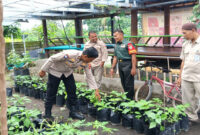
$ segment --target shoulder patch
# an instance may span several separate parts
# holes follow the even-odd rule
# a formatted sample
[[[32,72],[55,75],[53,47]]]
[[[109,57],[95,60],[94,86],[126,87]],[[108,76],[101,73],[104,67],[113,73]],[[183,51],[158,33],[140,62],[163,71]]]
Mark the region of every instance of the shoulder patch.
[[[131,54],[136,54],[136,50],[132,43],[128,43],[128,52],[131,56]]]

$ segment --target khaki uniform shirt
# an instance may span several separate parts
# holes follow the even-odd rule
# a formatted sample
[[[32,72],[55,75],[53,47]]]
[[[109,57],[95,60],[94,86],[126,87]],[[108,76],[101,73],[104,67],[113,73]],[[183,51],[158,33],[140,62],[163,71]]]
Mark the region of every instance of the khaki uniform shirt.
[[[200,36],[195,42],[194,44],[190,41],[189,40],[185,41],[182,47],[182,51],[180,57],[184,62],[184,66],[182,71],[182,75],[181,76],[183,80],[194,82],[200,82]]]
[[[91,69],[89,69],[87,64],[82,62],[80,59],[80,57],[82,53],[82,51],[74,50],[65,50],[67,51],[63,51],[50,57],[42,67],[41,70],[42,70],[51,74],[59,78],[64,74],[66,78],[67,77],[73,73],[74,69],[75,69],[80,66],[84,68],[87,78],[86,77],[90,89],[97,89],[97,86],[94,78],[92,74]]]
[[[106,61],[108,57],[108,53],[105,43],[103,41],[97,40],[97,43],[91,43],[89,40],[85,45],[84,50],[90,47],[95,47],[93,48],[97,49],[98,53],[98,57],[94,60],[91,62],[91,66],[94,67],[100,66],[101,62],[104,61],[104,62]]]

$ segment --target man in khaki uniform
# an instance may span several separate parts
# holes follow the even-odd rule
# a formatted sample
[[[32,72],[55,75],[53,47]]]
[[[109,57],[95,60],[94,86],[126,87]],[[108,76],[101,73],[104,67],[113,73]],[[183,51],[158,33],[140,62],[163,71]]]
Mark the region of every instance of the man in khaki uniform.
[[[91,69],[89,69],[87,63],[91,62],[93,60],[98,57],[98,53],[96,49],[93,47],[91,47],[83,51],[71,50],[67,50],[60,53],[54,55],[50,57],[42,67],[40,73],[39,72],[40,77],[41,77],[45,76],[45,72],[49,73],[48,77],[47,90],[47,97],[45,101],[45,115],[44,117],[49,119],[53,119],[51,112],[53,101],[55,101],[56,96],[59,84],[62,79],[64,82],[67,94],[67,99],[70,111],[69,116],[73,118],[80,119],[84,119],[84,116],[78,113],[76,109],[76,98],[77,100],[76,92],[76,88],[75,81],[73,75],[73,73],[74,69],[80,66],[84,68],[87,77],[86,79],[91,90],[92,89],[97,89],[95,94],[99,99],[100,97],[97,86],[95,82],[95,80],[91,72]]]
[[[99,87],[100,89],[102,78],[102,77],[104,69],[104,64],[108,57],[108,53],[105,43],[102,41],[98,40],[96,32],[90,31],[88,35],[90,40],[91,41],[89,41],[85,44],[85,48],[83,49],[86,49],[90,47],[95,47],[93,48],[97,49],[98,53],[98,58],[97,58],[90,63],[91,69],[96,81],[98,89]]]
[[[180,86],[181,84],[182,94],[182,100],[183,104],[187,104],[186,103],[190,104],[190,107],[186,109],[186,113],[191,121],[195,122],[199,122],[198,115],[197,113],[199,109],[200,91],[200,37],[197,31],[197,28],[195,24],[191,23],[187,23],[182,26],[183,37],[187,40],[183,43],[182,50],[180,57],[182,60],[180,76],[178,80],[178,85]]]

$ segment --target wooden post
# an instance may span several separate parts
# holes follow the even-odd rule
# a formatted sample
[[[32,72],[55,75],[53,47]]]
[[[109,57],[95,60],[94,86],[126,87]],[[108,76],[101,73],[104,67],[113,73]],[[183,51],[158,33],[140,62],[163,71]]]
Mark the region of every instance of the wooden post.
[[[131,10],[131,36],[137,36],[138,32],[138,28],[137,30],[138,26],[137,28],[138,24],[138,20],[137,15],[138,11],[136,10]],[[135,44],[137,44],[138,43],[137,38],[131,38],[131,41]]]
[[[111,32],[112,40],[112,44],[116,43],[115,42],[114,37],[113,39],[114,29],[114,15],[111,15]]]
[[[0,115],[0,119],[1,123],[0,124],[1,130],[0,134],[3,135],[8,135],[7,122],[7,107],[6,92],[5,83],[6,85],[5,78],[5,41],[3,35],[2,20],[3,22],[3,13],[2,0],[0,0],[0,108],[1,106],[0,112],[1,110]]]
[[[46,19],[42,20],[43,29],[44,39],[44,48],[49,46],[48,43],[48,39],[47,26],[46,20],[44,20]],[[49,50],[45,50],[45,55],[48,59],[49,55]]]
[[[170,35],[170,10],[169,6],[165,6],[167,7],[164,7],[164,34],[166,35]],[[170,43],[170,37],[164,37],[163,40],[163,44],[165,45],[169,45]]]
[[[82,32],[83,34],[82,29],[82,20],[78,18],[75,19],[75,24],[76,36],[83,36],[83,35]],[[83,38],[76,38],[76,43],[79,44],[83,44],[84,42],[83,43]]]

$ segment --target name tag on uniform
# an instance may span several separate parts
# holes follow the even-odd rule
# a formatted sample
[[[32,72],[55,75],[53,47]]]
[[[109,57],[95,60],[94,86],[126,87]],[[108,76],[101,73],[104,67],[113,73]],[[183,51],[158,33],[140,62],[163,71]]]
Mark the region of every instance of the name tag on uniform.
[[[200,55],[195,54],[194,57],[194,61],[196,62],[200,62]]]
[[[125,44],[123,44],[122,43],[121,48],[125,48]]]

